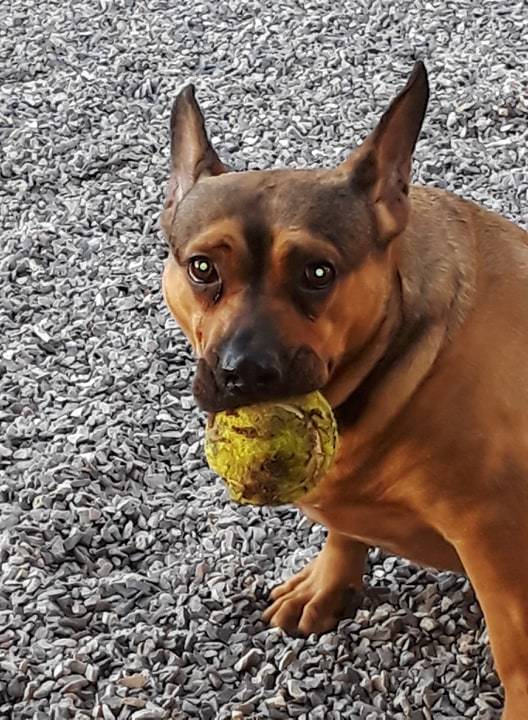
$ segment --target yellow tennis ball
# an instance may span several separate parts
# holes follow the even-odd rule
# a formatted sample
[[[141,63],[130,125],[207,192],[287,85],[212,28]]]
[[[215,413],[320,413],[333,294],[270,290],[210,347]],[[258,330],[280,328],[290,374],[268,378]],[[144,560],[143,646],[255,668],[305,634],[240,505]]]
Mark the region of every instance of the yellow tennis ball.
[[[303,396],[283,401],[266,402],[218,413],[209,417],[206,431],[205,452],[209,466],[226,481],[232,499],[242,504],[277,505],[293,503],[314,488],[331,466],[337,447],[337,426],[331,407],[321,393],[313,392]]]

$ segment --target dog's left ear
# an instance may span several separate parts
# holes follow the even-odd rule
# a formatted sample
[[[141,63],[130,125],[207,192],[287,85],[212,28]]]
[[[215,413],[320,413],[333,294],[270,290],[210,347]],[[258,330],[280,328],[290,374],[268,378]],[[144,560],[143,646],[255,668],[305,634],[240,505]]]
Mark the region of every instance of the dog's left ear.
[[[379,239],[384,243],[404,230],[409,212],[408,192],[411,173],[412,156],[424,118],[429,95],[429,88],[426,68],[422,62],[417,61],[405,87],[393,101],[375,129],[352,156],[342,166],[351,172],[351,180],[357,189],[368,194],[375,215]]]
[[[196,100],[194,87],[192,84],[185,87],[179,94],[175,100],[172,108],[170,124],[171,144],[171,172],[166,203],[166,209],[178,205],[185,196],[200,178],[214,175],[218,175],[228,171],[227,167],[221,162],[216,152],[211,145],[206,132],[204,118]]]

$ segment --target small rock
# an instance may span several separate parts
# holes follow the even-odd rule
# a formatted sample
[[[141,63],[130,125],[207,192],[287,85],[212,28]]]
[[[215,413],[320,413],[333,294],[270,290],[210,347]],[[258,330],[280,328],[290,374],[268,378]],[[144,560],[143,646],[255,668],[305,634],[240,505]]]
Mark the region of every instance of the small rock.
[[[88,680],[84,676],[76,675],[71,675],[71,676],[64,678],[68,681],[62,686],[62,693],[76,693],[83,688],[88,684]]]
[[[122,701],[125,705],[136,708],[141,709],[145,707],[146,701],[140,698],[132,697],[124,697]]]
[[[433,632],[438,626],[436,621],[432,618],[428,617],[424,617],[420,622],[420,626],[422,630],[429,633]]]
[[[47,697],[52,691],[55,686],[55,681],[48,680],[50,681],[46,681],[36,688],[32,695],[33,699],[41,699]]]
[[[256,648],[252,648],[235,663],[234,668],[239,673],[247,670],[253,667],[261,661],[263,657],[263,652]]]
[[[287,649],[282,656],[278,663],[278,667],[281,672],[285,670],[296,658],[296,655],[294,651],[290,649]]]
[[[138,710],[134,712],[131,716],[131,720],[164,720],[167,716],[166,712],[161,708],[151,706],[144,709]]]
[[[135,674],[123,677],[119,679],[119,684],[130,689],[139,689],[144,687],[147,683],[149,679],[148,674],[145,672],[137,674]]]
[[[291,698],[295,700],[303,700],[305,697],[305,693],[302,688],[299,682],[293,679],[289,679],[287,682],[287,686],[288,692]]]

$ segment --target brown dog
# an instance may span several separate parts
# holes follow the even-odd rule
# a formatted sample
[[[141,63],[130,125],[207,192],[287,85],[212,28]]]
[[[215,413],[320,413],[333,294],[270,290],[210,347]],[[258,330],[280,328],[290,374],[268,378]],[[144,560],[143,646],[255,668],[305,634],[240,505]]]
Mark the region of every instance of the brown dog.
[[[336,170],[229,172],[210,145],[192,87],[186,88],[175,101],[171,118],[172,170],[162,224],[172,249],[162,278],[166,302],[199,356],[194,391],[201,408],[213,412],[260,400],[322,389],[336,410],[342,440],[335,468],[299,506],[311,518],[329,527],[328,539],[320,555],[308,567],[273,592],[274,602],[265,615],[273,625],[306,633],[326,631],[338,622],[349,586],[360,587],[367,548],[375,544],[424,565],[467,572],[474,586],[488,625],[496,665],[506,691],[505,720],[528,719],[528,234],[508,221],[442,190],[409,186],[411,159],[428,101],[427,73],[418,62],[407,84],[365,142]]]

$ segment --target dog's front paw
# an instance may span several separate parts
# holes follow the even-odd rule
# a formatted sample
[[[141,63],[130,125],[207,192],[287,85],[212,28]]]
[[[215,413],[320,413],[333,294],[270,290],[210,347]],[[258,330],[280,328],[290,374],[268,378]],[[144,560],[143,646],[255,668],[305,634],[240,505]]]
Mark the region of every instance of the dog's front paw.
[[[264,613],[264,620],[274,626],[279,627],[291,634],[299,634],[323,633],[335,627],[348,608],[353,592],[347,578],[344,583],[341,578],[330,577],[320,555],[301,571],[272,591],[271,596],[274,602]]]

